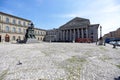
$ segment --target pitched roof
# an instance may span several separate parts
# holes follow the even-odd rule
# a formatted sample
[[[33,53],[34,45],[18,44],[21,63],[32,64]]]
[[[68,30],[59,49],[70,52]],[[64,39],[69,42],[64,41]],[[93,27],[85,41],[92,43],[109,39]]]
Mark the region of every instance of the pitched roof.
[[[65,24],[60,27],[61,28],[68,28],[74,26],[89,25],[90,23],[89,19],[82,18],[78,17],[76,17],[74,18]]]

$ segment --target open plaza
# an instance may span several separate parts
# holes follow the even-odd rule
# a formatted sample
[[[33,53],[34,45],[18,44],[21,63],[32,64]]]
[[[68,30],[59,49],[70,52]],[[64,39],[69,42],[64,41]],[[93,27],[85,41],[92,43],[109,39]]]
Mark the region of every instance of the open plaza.
[[[0,43],[0,80],[119,80],[120,74],[120,47],[116,47],[115,50],[112,45],[106,44],[106,46],[101,46],[97,45],[94,43],[59,43],[55,42],[53,43],[43,42],[39,42],[41,43],[27,44],[20,44],[4,43]]]

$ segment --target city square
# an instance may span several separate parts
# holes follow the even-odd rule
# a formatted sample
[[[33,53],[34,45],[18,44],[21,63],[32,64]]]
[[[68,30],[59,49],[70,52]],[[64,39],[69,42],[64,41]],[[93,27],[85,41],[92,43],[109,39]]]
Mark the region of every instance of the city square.
[[[4,43],[0,43],[0,80],[118,80],[118,79],[120,76],[120,47],[116,47],[115,50],[112,45],[106,44],[106,46],[101,46],[97,45],[94,43],[61,43],[53,42],[55,43],[43,42],[39,42],[41,43],[27,44],[22,44]]]
[[[11,0],[13,1],[5,0],[0,0],[0,80],[120,80],[120,0],[82,0],[41,0],[23,0],[25,1],[17,0]]]

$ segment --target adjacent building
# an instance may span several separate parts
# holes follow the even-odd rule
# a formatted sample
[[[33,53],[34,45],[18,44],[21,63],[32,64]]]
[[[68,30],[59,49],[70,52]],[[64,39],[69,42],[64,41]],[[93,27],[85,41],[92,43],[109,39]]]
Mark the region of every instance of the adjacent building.
[[[104,35],[104,38],[120,38],[120,28],[116,29],[118,30],[112,31]]]
[[[19,17],[12,15],[6,13],[0,12],[0,42],[5,42],[3,41],[8,42],[12,42],[13,40],[13,42],[17,40],[15,39],[18,39],[23,40],[25,36],[24,36],[26,32],[26,30],[29,26],[29,22],[30,24],[31,20],[29,20]],[[46,30],[35,28],[35,32],[36,38],[37,39],[40,41],[43,41],[44,37],[46,34]]]
[[[89,19],[82,18],[78,17],[75,18],[71,20],[65,24],[61,26],[57,29],[49,30],[46,32],[46,36],[45,39],[47,41],[55,41],[70,42],[76,42],[74,41],[79,42],[86,42],[90,41],[93,42],[97,41],[98,37],[98,29],[100,25],[98,24],[90,24],[90,23]]]

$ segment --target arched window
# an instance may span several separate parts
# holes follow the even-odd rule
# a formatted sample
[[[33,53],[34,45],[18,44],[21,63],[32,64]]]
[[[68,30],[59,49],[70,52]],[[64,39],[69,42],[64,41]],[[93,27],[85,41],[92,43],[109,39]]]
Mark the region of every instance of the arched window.
[[[14,27],[13,26],[12,32],[16,32],[16,28]]]
[[[6,32],[9,32],[10,30],[9,26],[6,26]]]
[[[6,18],[6,23],[9,23],[9,18]]]

